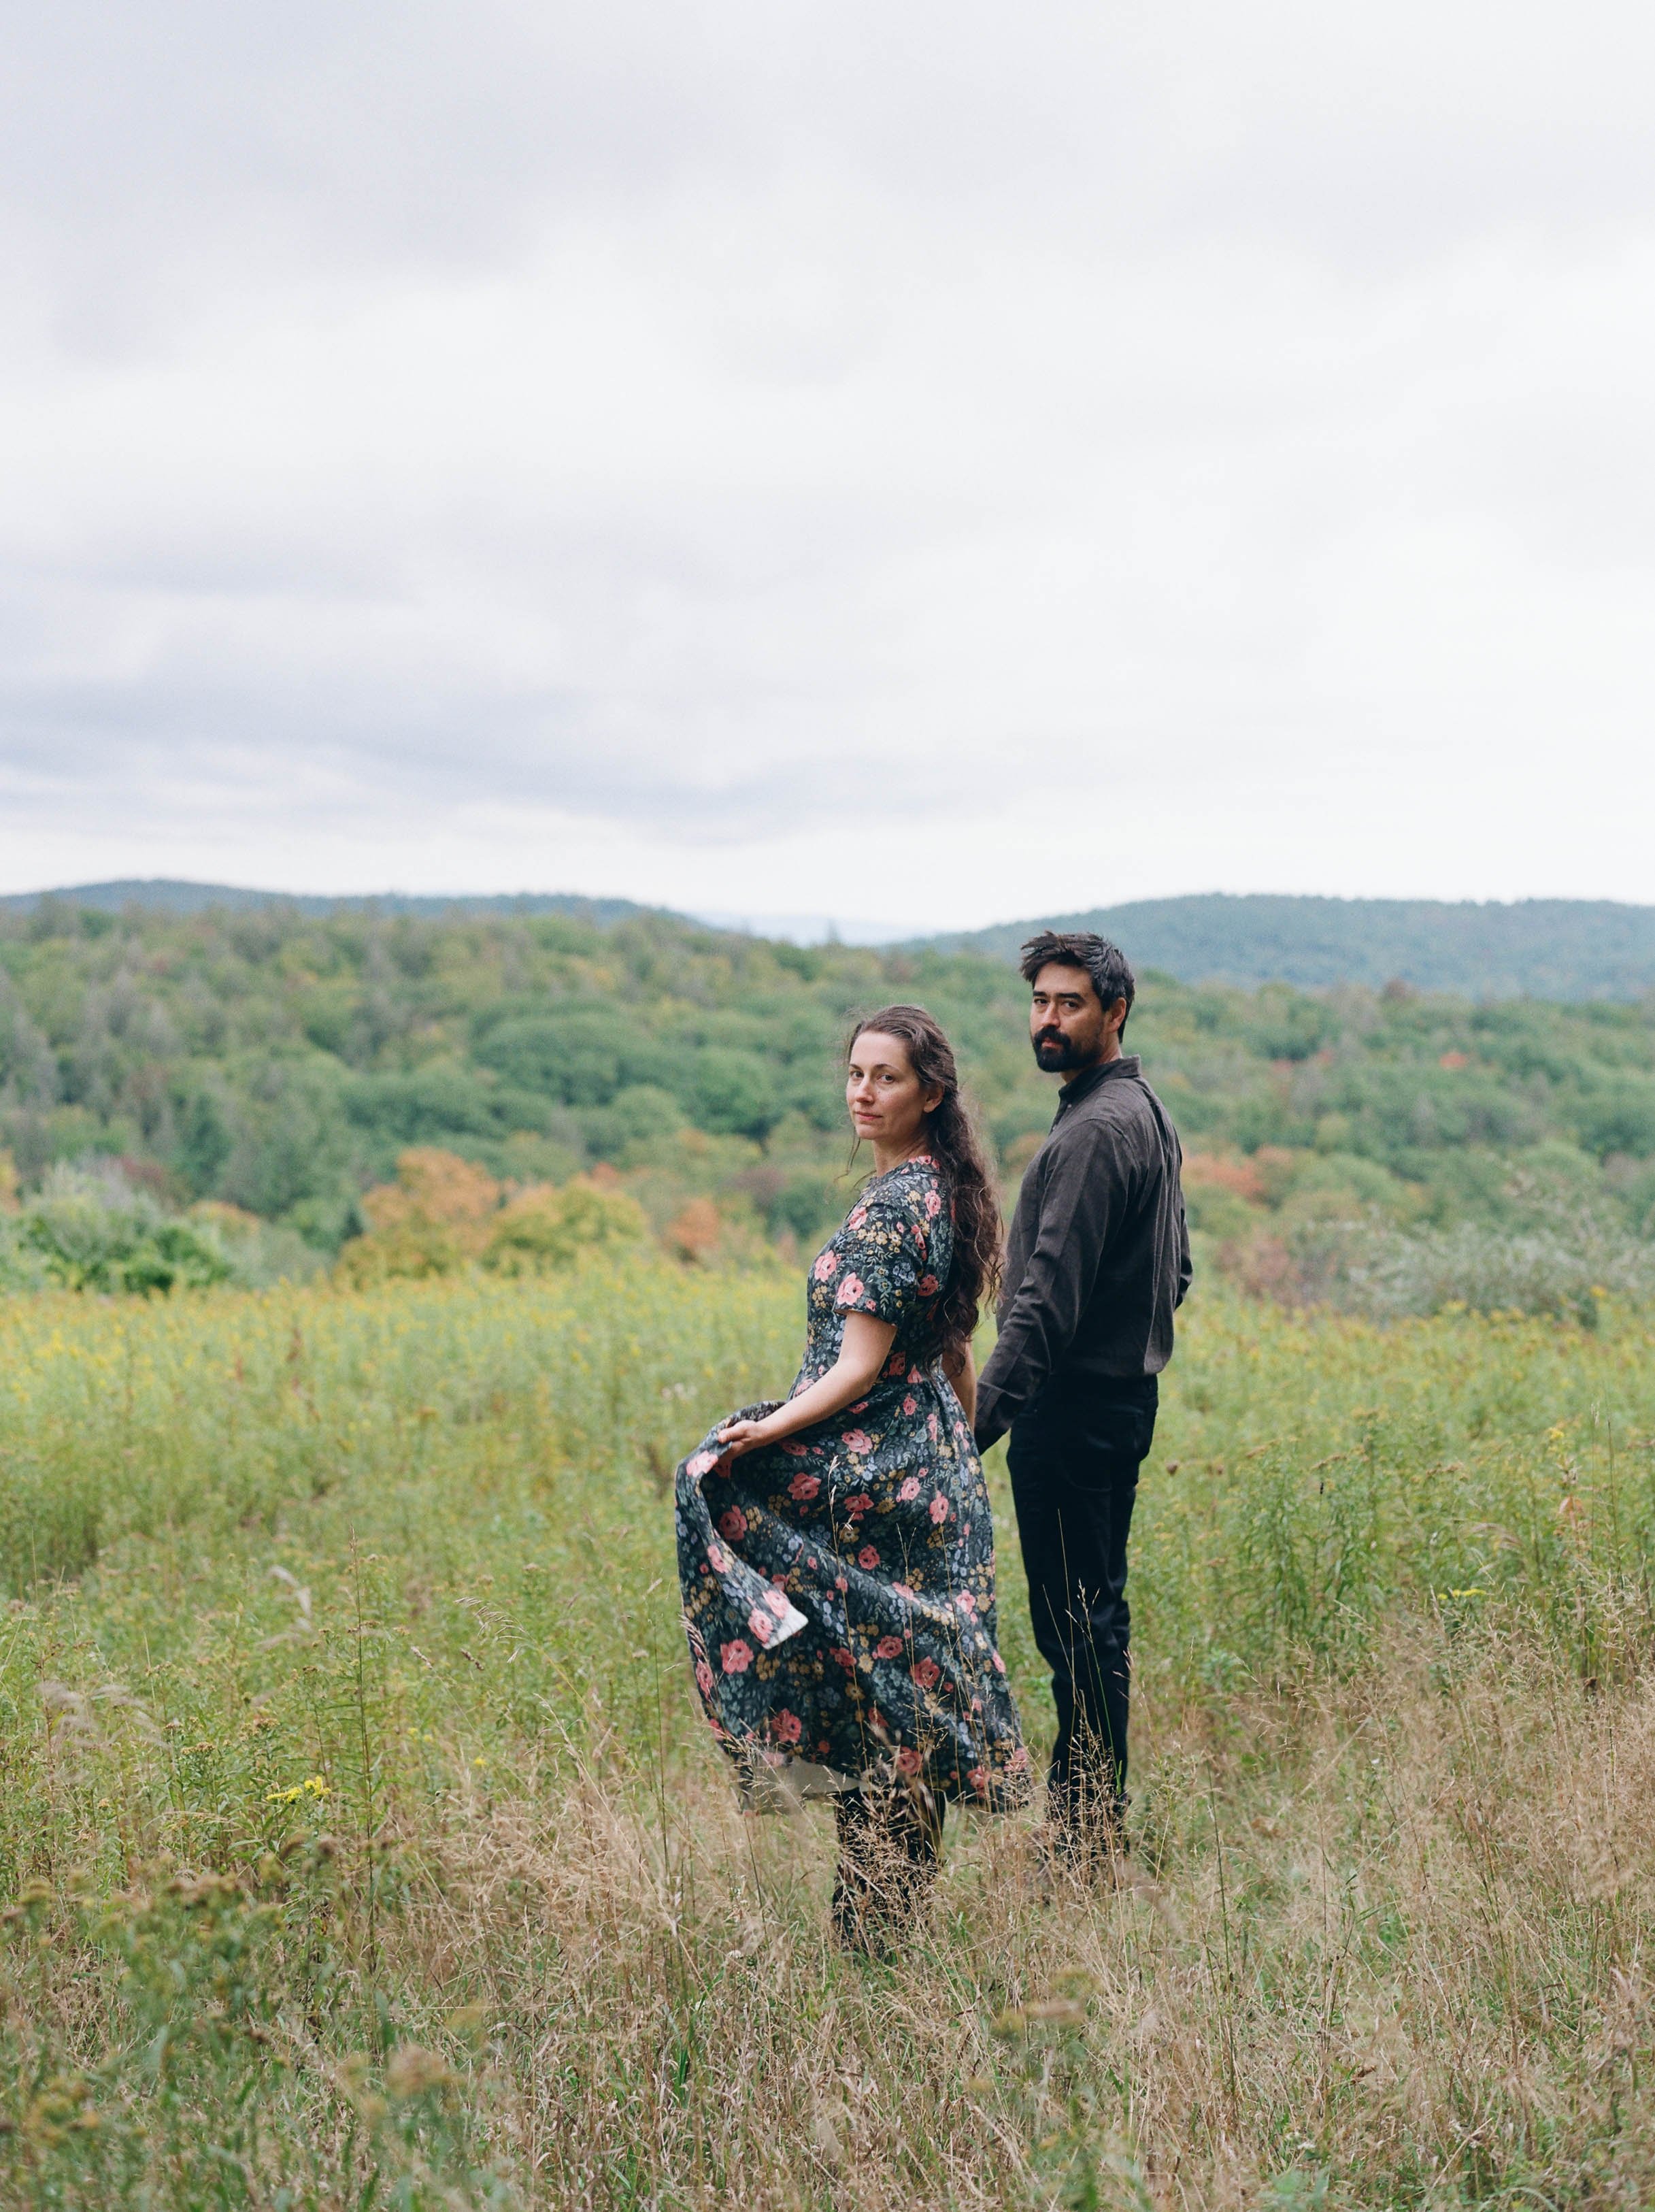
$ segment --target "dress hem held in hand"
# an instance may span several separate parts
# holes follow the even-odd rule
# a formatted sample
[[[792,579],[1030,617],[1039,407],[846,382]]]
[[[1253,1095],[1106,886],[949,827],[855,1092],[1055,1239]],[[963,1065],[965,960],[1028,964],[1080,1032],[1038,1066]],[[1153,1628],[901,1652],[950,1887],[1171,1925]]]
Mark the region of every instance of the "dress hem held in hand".
[[[882,1371],[863,1400],[779,1443],[732,1458],[717,1441],[728,1419],[763,1419],[774,1407],[746,1407],[719,1424],[676,1470],[676,1522],[681,1583],[695,1680],[708,1718],[757,1806],[895,1778],[964,1804],[1000,1812],[1028,1802],[1030,1767],[996,1638],[992,1524],[983,1472],[959,1400],[935,1358],[935,1312],[951,1263],[952,1226],[935,1163],[922,1157],[876,1179],[811,1265],[806,1358],[791,1395],[814,1384],[837,1360],[847,1312],[868,1312],[897,1330]]]

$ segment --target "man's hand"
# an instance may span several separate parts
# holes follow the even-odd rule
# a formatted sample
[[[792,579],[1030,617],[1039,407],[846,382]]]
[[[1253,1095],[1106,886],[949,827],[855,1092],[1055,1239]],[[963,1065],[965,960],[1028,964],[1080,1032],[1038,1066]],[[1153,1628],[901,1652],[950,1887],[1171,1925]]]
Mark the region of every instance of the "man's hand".
[[[985,1456],[992,1447],[1007,1432],[1005,1428],[998,1420],[979,1424],[973,1431],[973,1440],[979,1459]]]

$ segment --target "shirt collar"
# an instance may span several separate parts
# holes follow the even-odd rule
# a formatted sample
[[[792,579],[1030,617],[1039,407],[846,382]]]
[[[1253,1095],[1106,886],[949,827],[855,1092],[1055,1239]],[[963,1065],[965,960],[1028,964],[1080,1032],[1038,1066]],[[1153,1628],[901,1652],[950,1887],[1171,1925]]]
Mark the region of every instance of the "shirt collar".
[[[1137,1077],[1141,1070],[1141,1055],[1123,1055],[1097,1065],[1076,1077],[1061,1091],[1057,1108],[1058,1119],[1077,1104],[1104,1082],[1112,1079]]]

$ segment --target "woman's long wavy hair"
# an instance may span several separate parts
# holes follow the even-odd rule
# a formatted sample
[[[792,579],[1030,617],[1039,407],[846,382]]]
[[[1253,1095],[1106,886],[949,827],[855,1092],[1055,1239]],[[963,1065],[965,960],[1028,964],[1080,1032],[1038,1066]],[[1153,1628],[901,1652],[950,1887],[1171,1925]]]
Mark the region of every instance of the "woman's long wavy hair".
[[[951,1206],[955,1252],[949,1275],[935,1316],[937,1355],[950,1364],[969,1347],[982,1307],[997,1291],[1001,1274],[1003,1237],[1000,1207],[995,1181],[961,1094],[954,1053],[942,1028],[923,1007],[899,1003],[858,1018],[846,1042],[846,1059],[862,1034],[877,1031],[900,1039],[922,1087],[939,1087],[943,1096],[926,1120],[926,1148],[940,1170],[945,1198]]]

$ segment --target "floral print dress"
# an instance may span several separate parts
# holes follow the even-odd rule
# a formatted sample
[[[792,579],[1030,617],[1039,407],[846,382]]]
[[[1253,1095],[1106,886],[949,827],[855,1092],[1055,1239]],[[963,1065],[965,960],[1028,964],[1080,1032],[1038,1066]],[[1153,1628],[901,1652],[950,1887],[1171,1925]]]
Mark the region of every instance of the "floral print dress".
[[[1027,1800],[1029,1763],[996,1639],[993,1528],[983,1472],[962,1408],[930,1346],[935,1313],[952,1261],[953,1225],[935,1163],[920,1156],[875,1179],[809,1268],[806,1357],[791,1396],[815,1383],[838,1359],[846,1314],[861,1311],[896,1327],[884,1370],[864,1400],[779,1443],[731,1459],[720,1456],[716,1428],[676,1469],[676,1534],[686,1621],[696,1682],[710,1723],[760,1805],[900,1776],[965,1804],[1000,1811]],[[756,1419],[775,1409],[765,1405],[729,1417]]]

